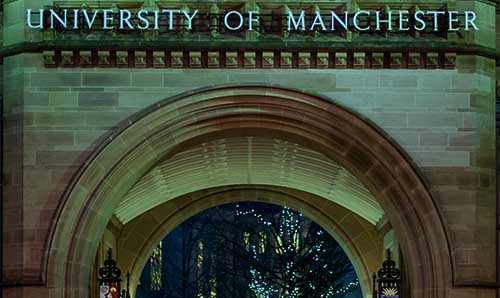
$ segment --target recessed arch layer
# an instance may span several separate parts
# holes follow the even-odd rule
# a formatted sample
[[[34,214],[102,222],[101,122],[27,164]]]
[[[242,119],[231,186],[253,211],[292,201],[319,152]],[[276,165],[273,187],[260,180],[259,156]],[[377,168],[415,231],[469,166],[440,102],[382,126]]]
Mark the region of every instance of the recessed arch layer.
[[[374,225],[382,218],[383,211],[380,205],[364,185],[346,169],[322,154],[295,143],[275,138],[250,136],[221,138],[195,145],[161,162],[139,180],[127,194],[118,207],[115,213],[122,223],[127,223],[137,216],[156,206],[176,197],[203,189],[212,187],[249,184],[273,185],[307,191],[337,203],[359,215]]]
[[[200,90],[163,101],[141,112],[130,119],[94,153],[81,169],[67,191],[55,222],[52,237],[48,248],[47,265],[49,286],[56,288],[62,297],[83,297],[88,295],[89,278],[98,243],[107,223],[124,197],[136,182],[159,163],[195,144],[210,140],[233,136],[272,136],[293,142],[322,154],[338,163],[358,178],[378,200],[395,229],[407,267],[413,298],[444,298],[452,281],[451,261],[446,234],[437,209],[428,190],[409,159],[400,149],[378,129],[354,113],[321,97],[283,88],[250,85],[246,86],[230,86]]]

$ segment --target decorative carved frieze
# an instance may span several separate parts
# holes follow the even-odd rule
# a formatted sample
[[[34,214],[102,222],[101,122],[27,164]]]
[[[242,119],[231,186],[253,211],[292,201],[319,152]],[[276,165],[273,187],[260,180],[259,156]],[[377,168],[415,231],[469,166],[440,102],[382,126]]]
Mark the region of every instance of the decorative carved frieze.
[[[220,66],[220,53],[218,52],[208,52],[208,60],[207,62],[208,68],[219,68]]]
[[[238,68],[238,52],[226,52],[226,68]]]
[[[200,52],[190,52],[189,55],[189,67],[192,68],[201,68],[202,66],[202,53]]]
[[[447,53],[445,54],[444,55],[444,67],[449,69],[453,69],[455,67],[456,61],[456,54],[454,53]]]
[[[62,51],[61,56],[61,65],[69,67],[75,65],[75,58],[73,54],[73,51]]]
[[[353,68],[365,68],[365,53],[361,52],[355,52],[353,56]]]
[[[181,68],[184,66],[183,59],[184,61],[184,57],[183,52],[177,51],[175,52],[171,52],[170,59],[171,57],[170,63],[170,67],[175,68]]]
[[[319,52],[317,55],[317,60],[316,67],[319,68],[329,68],[330,64],[330,56],[331,56],[329,52]],[[332,52],[331,54],[333,54]]]
[[[408,58],[408,68],[419,68],[421,60],[421,56],[423,56],[419,53],[409,53]]]
[[[335,62],[334,67],[337,68],[347,68],[347,53],[343,52],[337,52],[339,53],[335,53]]]
[[[153,66],[156,68],[162,68],[166,67],[166,62],[165,64],[166,59],[165,52],[161,51],[154,51],[153,54]]]
[[[143,51],[136,51],[134,54],[134,66],[138,68],[143,68],[148,66],[147,52]]]
[[[263,52],[262,65],[263,68],[273,68],[274,66],[274,52]]]
[[[404,67],[404,62],[402,53],[391,53],[390,56],[390,68],[400,68]]]
[[[256,53],[254,52],[244,52],[244,67],[247,68],[256,68]]]
[[[384,53],[380,52],[376,52],[371,54],[371,67],[374,68],[383,68],[384,66]]]
[[[117,51],[115,56],[116,58],[116,65],[119,67],[127,67],[129,66],[128,53],[127,51]]]
[[[340,69],[347,68],[363,69],[390,68],[395,69],[404,68],[451,69],[455,67],[456,53],[418,52],[352,52],[302,51],[298,52],[284,51],[246,51],[242,52],[232,51],[212,51],[208,52],[198,51],[84,51],[47,51],[43,52],[45,67],[129,67],[144,68],[148,67],[155,68],[281,68],[285,69],[298,68],[302,69],[311,68],[325,69],[330,68]]]
[[[98,61],[97,65],[100,67],[108,67],[112,66],[111,63],[110,54],[112,53],[109,51],[100,51],[98,55]]]
[[[292,53],[290,52],[281,52],[280,55],[280,61],[281,63],[280,68],[292,68]]]
[[[438,53],[427,53],[426,66],[426,68],[435,69],[433,68],[438,68],[439,60],[438,62],[439,58]]]
[[[311,53],[307,52],[300,52],[299,55],[299,60],[298,65],[299,63],[299,68],[310,68],[311,64]]]

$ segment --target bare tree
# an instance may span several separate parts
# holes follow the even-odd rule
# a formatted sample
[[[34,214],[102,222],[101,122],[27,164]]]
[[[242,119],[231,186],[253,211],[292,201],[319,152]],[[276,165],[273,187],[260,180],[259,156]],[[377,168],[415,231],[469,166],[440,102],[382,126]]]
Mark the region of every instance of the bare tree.
[[[180,281],[167,273],[162,280],[163,285],[161,297],[176,298],[284,298],[342,298],[357,286],[357,280],[351,262],[336,241],[317,224],[301,214],[286,207],[257,203],[225,205],[210,209],[189,219],[176,229],[184,232],[166,238],[166,242],[174,240],[181,244],[182,255],[172,259],[167,256],[167,267],[177,268],[175,276],[182,276]]]

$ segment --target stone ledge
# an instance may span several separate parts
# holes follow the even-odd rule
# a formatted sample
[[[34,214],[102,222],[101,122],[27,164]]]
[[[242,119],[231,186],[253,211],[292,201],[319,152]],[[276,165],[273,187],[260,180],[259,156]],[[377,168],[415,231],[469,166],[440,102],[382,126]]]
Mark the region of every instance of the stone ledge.
[[[115,50],[105,51],[43,51],[45,67],[60,67],[73,68],[77,67],[128,68],[236,68],[259,69],[305,69],[309,68],[324,69],[440,69],[454,69],[456,65],[456,53],[432,52],[392,52],[312,51],[119,51]]]

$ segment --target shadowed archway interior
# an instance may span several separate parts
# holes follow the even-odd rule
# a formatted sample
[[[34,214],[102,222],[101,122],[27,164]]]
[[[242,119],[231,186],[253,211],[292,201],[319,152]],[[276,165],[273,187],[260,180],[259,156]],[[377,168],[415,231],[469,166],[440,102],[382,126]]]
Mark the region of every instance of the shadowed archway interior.
[[[125,222],[130,221],[145,211],[186,193],[180,182],[170,185],[163,180],[173,165],[165,161],[182,161],[183,154],[208,157],[188,160],[185,167],[201,175],[190,178],[192,184],[201,188],[223,186],[226,182],[248,184],[249,179],[259,183],[295,188],[321,197],[344,206],[372,224],[385,213],[393,225],[406,260],[412,297],[432,298],[445,297],[447,287],[452,281],[451,255],[448,248],[446,234],[437,209],[428,190],[408,157],[377,128],[352,112],[324,98],[289,89],[251,85],[247,86],[232,86],[200,90],[163,101],[134,116],[124,123],[121,129],[105,141],[80,170],[66,194],[64,202],[54,223],[53,236],[48,247],[47,266],[49,284],[66,297],[80,297],[88,295],[89,278],[96,250],[107,223],[115,213]],[[278,155],[274,160],[265,160],[263,156],[279,152],[284,148],[296,148],[295,172],[279,173],[280,163],[294,164]],[[161,190],[160,194],[142,209],[133,204],[142,191],[147,191],[148,183]],[[224,162],[212,163],[213,172],[205,173],[202,166],[197,172],[196,163],[210,163],[210,158],[216,158],[222,151]],[[241,177],[222,174],[237,169],[246,169],[247,173]],[[314,163],[301,157],[301,152],[316,152]],[[274,164],[275,172],[268,176],[262,175],[265,165]],[[249,138],[257,144],[264,144],[260,150],[249,150]],[[328,192],[328,187],[341,191],[343,186],[350,185],[343,193]],[[218,142],[228,150],[212,150]],[[173,178],[182,177],[181,165]],[[253,152],[261,154],[258,158],[249,157]],[[351,198],[342,204],[342,195]],[[201,181],[213,178],[212,184]],[[233,149],[242,145],[247,148]],[[225,166],[217,169],[216,164]]]
[[[118,243],[118,255],[117,260],[121,268],[131,273],[131,289],[133,294],[139,277],[155,245],[171,231],[185,220],[207,209],[229,203],[250,201],[271,203],[289,207],[302,213],[309,218],[314,218],[316,222],[335,238],[349,257],[360,280],[360,284],[365,295],[364,297],[369,297],[371,286],[371,274],[379,268],[383,253],[382,239],[375,226],[353,212],[331,201],[310,193],[294,189],[268,185],[234,185],[206,189],[193,192],[168,201],[140,215],[125,225],[121,231]]]

